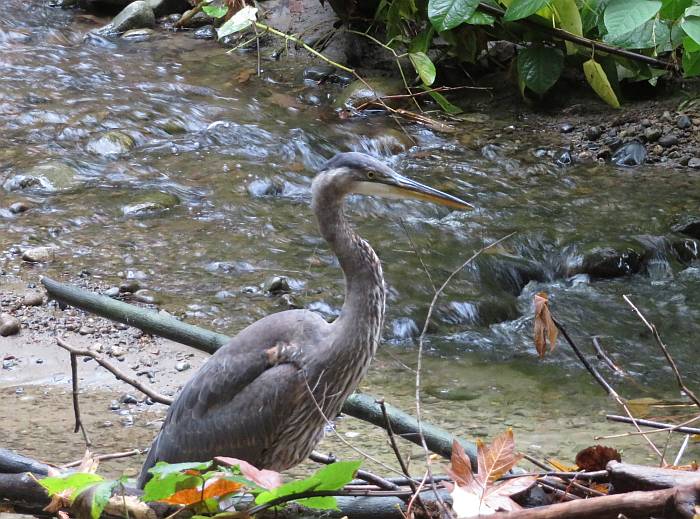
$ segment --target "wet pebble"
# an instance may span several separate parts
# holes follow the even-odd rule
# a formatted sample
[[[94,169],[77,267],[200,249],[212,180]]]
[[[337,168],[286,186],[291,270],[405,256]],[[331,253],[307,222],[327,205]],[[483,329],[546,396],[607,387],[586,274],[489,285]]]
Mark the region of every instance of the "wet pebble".
[[[287,278],[282,276],[274,276],[266,282],[264,287],[265,291],[273,295],[288,293],[291,291]]]
[[[653,127],[647,127],[644,132],[644,136],[648,142],[652,142],[656,141],[661,137],[662,133],[662,132],[659,128]]]
[[[631,141],[621,147],[612,155],[611,160],[613,163],[619,166],[637,166],[643,164],[646,158],[647,152],[643,144],[638,141]]]
[[[189,363],[185,362],[179,362],[175,365],[175,369],[179,372],[182,372],[190,369],[191,367]]]
[[[126,40],[138,42],[147,41],[153,37],[154,33],[153,29],[143,28],[138,29],[132,29],[127,31],[123,33],[121,37]]]
[[[20,201],[21,202],[16,202],[10,205],[9,210],[12,214],[19,214],[27,211],[30,207],[27,203]]]
[[[84,335],[91,335],[95,333],[95,329],[89,326],[81,326],[78,331],[79,334]]]
[[[700,158],[694,157],[688,160],[687,166],[694,169],[700,169]]]
[[[216,39],[217,35],[216,31],[213,25],[204,25],[196,30],[192,34],[193,39],[209,40]]]
[[[121,406],[117,400],[112,400],[109,407],[110,410],[119,410]]]
[[[19,333],[20,329],[20,321],[11,315],[3,312],[0,316],[0,336],[7,337]]]
[[[318,65],[310,66],[303,71],[303,79],[317,83],[322,81],[328,79],[330,75],[334,73],[335,67],[328,65],[320,64]]]
[[[43,247],[36,247],[27,249],[23,251],[22,258],[25,261],[34,263],[43,262],[49,262],[53,260],[55,256],[55,248],[42,246]]]
[[[120,291],[119,287],[110,287],[103,292],[103,295],[114,298],[118,296],[120,292]]]
[[[672,134],[667,134],[659,138],[659,143],[662,147],[667,148],[668,148],[677,144],[678,144],[678,139],[676,135]]]
[[[573,124],[566,122],[562,124],[561,123],[560,128],[559,127],[561,133],[571,133],[575,128]]]
[[[133,298],[137,301],[147,304],[157,304],[158,300],[157,296],[151,291],[147,289],[140,289],[133,293]]]
[[[138,399],[134,396],[130,394],[125,394],[121,396],[119,401],[122,403],[127,404],[136,404],[138,403]]]
[[[597,126],[591,126],[586,129],[586,137],[590,140],[597,140],[602,134],[602,130]]]
[[[691,118],[686,115],[683,115],[679,116],[676,122],[676,126],[681,129],[685,129],[690,128],[693,124]]]
[[[23,297],[22,301],[22,305],[27,306],[41,306],[44,301],[43,294],[36,292],[27,292]]]
[[[131,136],[125,133],[117,131],[110,131],[95,139],[88,142],[87,146],[87,150],[94,154],[107,157],[114,157],[126,154],[135,147],[135,141]]]

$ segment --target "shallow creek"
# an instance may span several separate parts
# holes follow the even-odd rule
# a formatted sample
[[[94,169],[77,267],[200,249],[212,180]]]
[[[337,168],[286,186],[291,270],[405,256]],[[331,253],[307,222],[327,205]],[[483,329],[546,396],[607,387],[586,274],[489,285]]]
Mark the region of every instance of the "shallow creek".
[[[616,169],[604,165],[560,167],[554,159],[560,151],[556,136],[539,135],[516,110],[481,114],[475,106],[456,134],[441,135],[419,126],[405,127],[415,144],[386,117],[338,119],[330,104],[340,87],[305,85],[301,75],[306,63],[263,60],[264,76],[241,82],[255,66],[254,54],[228,54],[215,43],[196,41],[186,34],[156,33],[150,42],[84,39],[84,33],[98,24],[91,16],[45,7],[46,1],[6,0],[0,8],[0,267],[31,282],[45,273],[70,282],[82,272],[98,277],[105,287],[120,284],[119,272],[135,275],[158,298],[159,306],[196,324],[230,334],[287,304],[261,289],[272,276],[287,276],[294,302],[333,317],[342,305],[342,275],[316,229],[308,204],[308,188],[318,165],[338,151],[358,150],[377,155],[400,172],[465,198],[477,207],[472,213],[457,213],[422,203],[352,197],[348,209],[354,222],[382,258],[390,293],[384,346],[362,388],[408,410],[413,410],[417,338],[436,285],[479,248],[514,231],[514,236],[482,256],[453,280],[439,301],[425,346],[424,418],[468,437],[489,437],[512,426],[520,449],[537,457],[554,456],[568,460],[597,435],[630,430],[605,421],[604,414],[618,411],[562,342],[545,360],[539,360],[532,345],[532,298],[538,291],[549,293],[555,313],[587,352],[594,334],[631,377],[616,380],[602,364],[596,364],[626,397],[680,400],[663,356],[621,298],[626,293],[655,321],[691,387],[700,387],[697,338],[700,334],[700,263],[678,261],[660,239],[679,240],[670,230],[675,220],[700,208],[700,179],[697,174],[656,168]],[[72,435],[69,386],[64,376],[51,385],[23,384],[23,391],[0,381],[3,405],[2,444],[58,462],[80,457],[80,437]],[[162,408],[155,406],[125,425],[107,409],[115,393],[93,388],[83,411],[101,453],[145,446],[155,432]],[[584,256],[597,247],[633,248],[646,258],[638,274],[606,279],[591,277],[581,269]],[[353,419],[338,421],[339,436],[391,461],[384,435]],[[21,261],[16,251],[36,246],[56,246],[54,262],[33,267]],[[650,461],[642,441],[627,439],[607,441],[624,449],[628,460]],[[357,456],[331,434],[322,449]],[[134,469],[134,459],[109,465],[116,472]],[[14,215],[8,207],[19,200],[31,210]],[[695,444],[684,459],[697,458],[700,451]]]

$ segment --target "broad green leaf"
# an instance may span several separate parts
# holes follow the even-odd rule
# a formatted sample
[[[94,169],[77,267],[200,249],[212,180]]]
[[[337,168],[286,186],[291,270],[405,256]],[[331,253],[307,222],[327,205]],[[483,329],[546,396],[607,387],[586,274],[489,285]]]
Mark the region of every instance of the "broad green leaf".
[[[608,32],[612,37],[625,34],[638,28],[658,13],[662,5],[661,1],[653,0],[611,0],[604,12],[604,20],[605,26]]]
[[[494,17],[486,13],[476,10],[465,22],[466,24],[473,25],[493,25],[495,21]]]
[[[202,7],[202,9],[207,15],[217,19],[223,17],[227,14],[228,10],[228,6],[217,6],[207,5]]]
[[[451,115],[455,115],[461,113],[462,109],[452,103],[444,97],[441,93],[437,92],[429,92],[430,97],[438,103],[443,110],[447,113]]]
[[[582,5],[580,10],[584,34],[589,35],[596,29],[597,29],[599,33],[605,33],[605,28],[603,22],[603,13],[609,0],[586,0]]]
[[[251,26],[255,22],[256,18],[257,8],[247,5],[237,12],[217,30],[218,38],[220,39],[228,35],[239,32]]]
[[[361,461],[347,461],[334,463],[324,467],[308,478],[298,481],[293,481],[269,491],[260,493],[256,498],[256,504],[263,504],[284,496],[290,496],[314,490],[338,490],[351,481],[361,465]],[[337,505],[335,498],[324,498],[309,498],[298,501],[306,506],[324,509],[335,509]]]
[[[506,21],[513,21],[528,17],[529,16],[534,14],[548,4],[548,0],[514,0],[508,7],[503,18]]]
[[[641,49],[654,48],[663,45],[670,44],[670,29],[668,23],[664,21],[654,19],[648,21],[640,27],[630,32],[620,35],[606,35],[602,40],[613,45],[628,49]]]
[[[84,489],[97,483],[104,481],[104,478],[96,474],[79,472],[57,477],[47,477],[38,481],[47,491],[49,495],[57,494],[69,489],[73,490],[72,496],[75,497]]]
[[[546,47],[531,47],[522,49],[518,53],[517,65],[519,76],[528,88],[540,95],[544,93],[556,83],[559,78],[564,66],[564,60],[563,53],[558,49]]]
[[[662,18],[668,19],[674,21],[681,17],[684,13],[685,9],[692,5],[692,0],[662,0],[662,6],[659,13]]]
[[[700,44],[694,41],[692,38],[686,37],[683,41],[684,48],[683,52],[682,61],[683,72],[685,77],[691,77],[700,75]]]
[[[211,460],[206,462],[190,462],[170,464],[165,462],[159,462],[154,466],[150,468],[148,472],[156,478],[167,476],[171,474],[183,472],[188,470],[192,470],[200,472],[204,472],[212,466]]]
[[[429,0],[428,5],[428,16],[435,29],[440,32],[449,30],[462,24],[474,13],[480,0]]]
[[[426,53],[430,47],[435,32],[434,27],[430,26],[425,30],[424,30],[412,39],[409,45],[409,52],[412,53],[420,52],[422,53]]]
[[[583,70],[587,81],[599,97],[611,106],[618,109],[620,106],[619,102],[609,81],[601,65],[591,58],[583,64]]]
[[[161,477],[152,477],[144,487],[144,493],[141,499],[145,502],[160,501],[165,499],[182,490],[196,487],[201,484],[203,478],[189,475],[179,472],[174,472]]]
[[[117,481],[106,481],[96,485],[93,492],[91,507],[91,519],[99,519],[112,494],[113,490],[118,483]]]
[[[552,6],[561,28],[570,33],[579,36],[583,36],[582,20],[575,0],[552,0]],[[567,54],[577,54],[577,48],[574,43],[566,41]]]
[[[700,44],[700,16],[688,16],[687,12],[692,8],[686,9],[686,17],[681,24],[683,31],[692,39],[696,42]]]
[[[414,53],[409,53],[409,58],[420,78],[424,84],[430,86],[434,82],[436,74],[436,70],[434,65],[428,56],[422,52],[418,52]]]

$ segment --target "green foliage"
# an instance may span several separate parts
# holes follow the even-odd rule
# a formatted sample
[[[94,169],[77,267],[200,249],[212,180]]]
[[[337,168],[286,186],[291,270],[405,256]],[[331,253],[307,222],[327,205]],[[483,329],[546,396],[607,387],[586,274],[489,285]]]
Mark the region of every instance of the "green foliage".
[[[515,21],[529,16],[537,12],[548,4],[548,0],[514,0],[508,7],[504,16],[504,21]]]
[[[268,503],[278,498],[291,496],[311,491],[338,490],[351,481],[361,465],[361,461],[350,461],[346,462],[337,462],[324,467],[308,478],[303,480],[290,482],[272,490],[260,493],[256,499],[256,504]],[[312,508],[333,510],[337,509],[337,503],[335,497],[314,497],[295,500],[300,504]]]
[[[564,59],[563,54],[559,49],[548,47],[532,47],[521,49],[518,54],[517,63],[519,78],[528,88],[538,94],[542,95],[556,83],[560,76],[564,66]]]
[[[217,30],[218,38],[220,39],[232,34],[245,30],[255,23],[256,20],[257,8],[250,6],[245,6],[237,12]]]
[[[114,489],[119,483],[118,481],[105,481],[96,485],[95,485],[92,497],[91,510],[91,519],[99,519]]]
[[[657,14],[661,10],[662,2],[655,0],[611,0],[604,12],[604,23],[609,35],[618,36],[628,33],[637,29]]]
[[[435,66],[427,55],[423,52],[409,52],[409,58],[420,78],[425,85],[432,85],[435,80],[436,72]]]
[[[46,489],[47,493],[51,496],[62,493],[68,490],[72,491],[71,496],[72,500],[84,490],[104,480],[100,475],[79,472],[56,477],[49,477],[39,480],[39,483]]]
[[[455,28],[465,22],[475,12],[479,2],[478,0],[429,0],[428,5],[428,16],[435,29],[441,32]]]
[[[225,16],[228,11],[228,7],[223,5],[219,6],[211,5],[206,5],[201,8],[205,14],[214,18],[221,18]]]
[[[595,92],[607,103],[614,108],[619,108],[620,105],[613,88],[602,66],[594,60],[591,59],[583,64],[583,70],[587,81]]]

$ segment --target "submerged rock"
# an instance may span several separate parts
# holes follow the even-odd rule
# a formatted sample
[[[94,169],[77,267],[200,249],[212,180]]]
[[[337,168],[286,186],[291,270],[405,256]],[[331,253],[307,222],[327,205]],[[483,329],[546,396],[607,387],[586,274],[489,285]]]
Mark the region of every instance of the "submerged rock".
[[[137,217],[150,216],[164,212],[173,208],[180,203],[180,199],[175,195],[168,193],[157,191],[143,194],[136,199],[133,203],[122,207],[122,212],[124,216],[131,217]]]
[[[676,257],[682,264],[687,264],[699,258],[700,258],[700,242],[692,238],[688,238],[672,242],[672,247]]]
[[[116,34],[120,34],[133,29],[150,28],[155,26],[155,15],[153,10],[147,1],[141,0],[136,0],[128,5],[119,13],[114,18],[112,22],[101,28],[97,32],[103,35]]]
[[[23,251],[22,258],[25,261],[33,263],[42,262],[49,262],[53,260],[55,256],[55,248],[53,247],[42,246],[27,249]]]
[[[140,29],[132,29],[127,31],[123,33],[121,37],[126,40],[139,42],[142,41],[147,41],[151,39],[155,33],[152,29],[144,28]]]
[[[353,82],[344,89],[338,97],[335,103],[336,108],[349,108],[358,107],[366,103],[374,101],[379,97],[383,97],[402,93],[404,87],[402,83],[394,79],[382,78],[368,78],[365,83],[358,80]],[[385,101],[390,107],[393,103],[387,100]]]
[[[88,142],[87,146],[87,150],[92,153],[103,156],[118,156],[126,154],[135,147],[135,142],[132,137],[125,133],[117,131],[110,131],[97,138]]]
[[[8,191],[44,191],[53,192],[67,190],[73,188],[78,183],[76,177],[78,174],[77,170],[65,163],[58,161],[50,161],[33,167],[28,170],[10,177],[3,183],[3,188]]]
[[[637,166],[642,164],[645,162],[647,153],[646,149],[642,143],[638,141],[632,141],[625,144],[614,153],[611,158],[611,162],[619,166]]]
[[[623,250],[617,250],[611,247],[603,247],[592,251],[584,257],[582,265],[582,271],[590,276],[600,278],[610,278],[619,277],[631,274],[638,273],[641,267],[641,257],[639,253],[630,248]]]
[[[700,216],[694,216],[686,215],[681,218],[676,224],[672,226],[672,231],[690,236],[696,238],[700,239]]]

